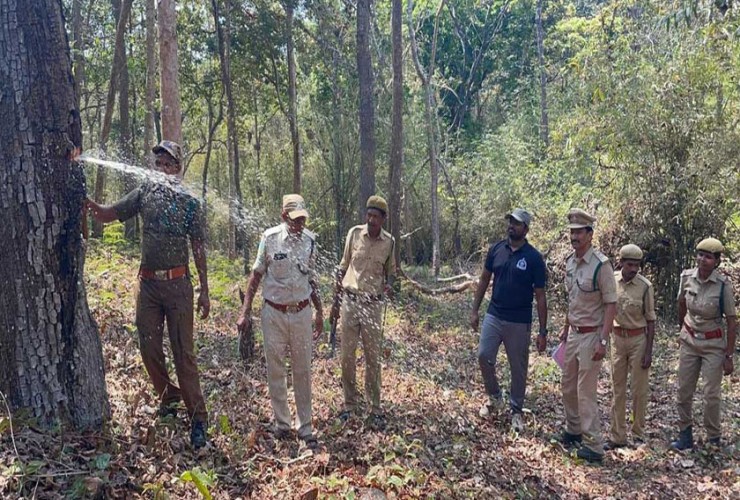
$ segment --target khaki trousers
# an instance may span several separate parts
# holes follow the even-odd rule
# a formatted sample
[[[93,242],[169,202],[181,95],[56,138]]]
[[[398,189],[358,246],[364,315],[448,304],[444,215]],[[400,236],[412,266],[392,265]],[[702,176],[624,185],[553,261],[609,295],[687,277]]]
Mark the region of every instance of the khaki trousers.
[[[140,280],[136,306],[136,325],[138,330],[140,347],[143,362],[163,405],[183,400],[192,420],[207,421],[207,412],[200,385],[197,363],[194,353],[193,334],[193,288],[188,276],[176,279],[164,281],[154,280]],[[163,348],[163,333],[166,321],[179,386],[171,381],[167,370]]]
[[[358,403],[358,395],[356,387],[356,351],[361,338],[364,351],[365,365],[365,391],[373,413],[380,413],[381,366],[382,321],[383,302],[358,299],[352,300],[346,295],[342,304],[341,317],[341,350],[342,382],[345,404],[345,410],[354,411]]]
[[[571,434],[583,434],[583,445],[600,455],[604,453],[600,422],[600,417],[597,399],[597,385],[601,361],[593,361],[592,357],[599,344],[601,325],[596,332],[581,334],[571,328],[566,343],[565,363],[561,382],[566,419],[566,431]]]
[[[276,425],[279,430],[289,430],[291,426],[291,415],[287,399],[287,382],[286,355],[290,350],[293,384],[297,415],[295,424],[299,437],[304,438],[312,435],[311,359],[312,355],[312,308],[306,307],[297,313],[284,313],[275,309],[266,303],[262,308],[261,317],[264,340],[269,392]]]
[[[649,384],[649,369],[643,369],[641,365],[647,341],[646,333],[632,337],[623,337],[612,334],[611,341],[611,373],[613,389],[613,397],[611,415],[610,440],[615,443],[626,444],[625,412],[628,374],[631,379],[630,384],[632,396],[632,435],[639,439],[645,440],[644,430]]]
[[[720,411],[721,387],[726,339],[722,338],[705,340],[693,337],[683,329],[680,334],[680,340],[677,404],[680,431],[692,425],[692,401],[700,373],[704,380],[704,424],[708,439],[717,438],[721,436],[721,415]]]

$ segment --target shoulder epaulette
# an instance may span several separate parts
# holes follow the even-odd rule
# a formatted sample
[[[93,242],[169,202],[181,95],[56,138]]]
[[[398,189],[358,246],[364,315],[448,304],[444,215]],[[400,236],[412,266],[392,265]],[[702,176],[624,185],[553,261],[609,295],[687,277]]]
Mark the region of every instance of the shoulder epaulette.
[[[315,241],[317,237],[316,233],[304,228],[302,234],[306,235],[307,236],[312,240]]]
[[[687,276],[692,275],[695,271],[697,269],[693,268],[691,269],[687,269],[681,272],[681,276]]]
[[[267,229],[264,233],[264,236],[267,236],[272,235],[278,233],[282,230],[282,225],[278,225]]]
[[[637,277],[637,279],[648,287],[652,286],[652,283],[644,276],[638,273],[636,277]]]
[[[597,258],[602,264],[605,263],[609,262],[609,258],[599,250],[595,249],[594,250],[594,254]]]

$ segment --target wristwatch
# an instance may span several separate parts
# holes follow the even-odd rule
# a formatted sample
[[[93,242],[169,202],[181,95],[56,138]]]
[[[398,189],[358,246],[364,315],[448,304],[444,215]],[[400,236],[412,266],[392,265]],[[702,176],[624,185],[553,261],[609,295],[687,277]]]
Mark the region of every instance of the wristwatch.
[[[547,333],[547,328],[540,328],[539,332],[539,336],[541,336],[546,337],[548,332]]]
[[[600,340],[600,344],[605,347],[608,345],[608,339],[602,338]]]

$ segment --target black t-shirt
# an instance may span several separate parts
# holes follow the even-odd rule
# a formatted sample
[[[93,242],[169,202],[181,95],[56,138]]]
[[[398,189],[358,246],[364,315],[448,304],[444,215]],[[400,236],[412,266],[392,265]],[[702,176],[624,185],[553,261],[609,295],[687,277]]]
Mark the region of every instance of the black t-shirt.
[[[516,323],[532,323],[532,304],[535,288],[544,288],[547,280],[545,263],[539,251],[527,242],[513,253],[509,245],[508,238],[492,245],[488,252],[484,268],[493,274],[493,296],[488,308],[487,312],[503,320]]]

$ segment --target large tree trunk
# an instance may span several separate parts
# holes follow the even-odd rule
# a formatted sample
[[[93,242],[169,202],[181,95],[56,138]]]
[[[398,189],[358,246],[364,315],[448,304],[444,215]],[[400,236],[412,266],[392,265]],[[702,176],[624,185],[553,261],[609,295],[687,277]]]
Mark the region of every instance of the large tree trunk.
[[[105,384],[102,348],[97,329],[88,308],[83,283],[83,249],[81,235],[82,200],[85,196],[84,176],[80,167],[68,159],[73,147],[81,145],[81,124],[75,96],[70,56],[62,15],[62,4],[57,0],[0,0],[0,96],[0,113],[5,123],[0,129],[0,247],[0,279],[6,288],[0,296],[0,391],[8,395],[11,411],[28,406],[41,423],[69,422],[79,428],[99,428],[109,413]]]
[[[428,160],[430,165],[430,189],[431,211],[432,245],[432,267],[435,278],[439,276],[440,266],[440,239],[438,193],[439,172],[438,143],[436,121],[436,99],[432,84],[435,61],[439,16],[446,0],[441,0],[436,13],[428,69],[424,69],[419,56],[418,45],[415,34],[412,17],[413,7],[413,0],[409,0],[407,7],[412,56],[417,73],[422,83],[424,91],[425,127],[426,128]]]
[[[360,183],[358,195],[358,212],[359,220],[365,220],[365,205],[367,200],[375,191],[375,158],[374,107],[373,92],[374,82],[372,62],[370,47],[372,0],[357,0],[357,52],[356,56],[359,85],[359,124],[360,146]]]
[[[132,4],[132,0],[123,0],[118,18],[114,50],[114,56],[109,83],[108,91],[104,116],[99,141],[99,146],[101,150],[105,150],[110,133],[116,94],[124,59],[125,44],[124,40],[126,21],[130,14]],[[103,203],[107,175],[103,166],[97,168],[94,195],[95,202]],[[99,222],[93,220],[93,236],[97,237],[101,237],[103,233],[103,225]]]
[[[76,88],[76,98],[77,108],[80,109],[80,100],[81,90],[84,85],[84,56],[83,58],[84,45],[82,33],[83,20],[82,19],[82,0],[73,0],[72,5],[72,22],[73,48],[74,76]]]
[[[390,224],[391,234],[395,239],[394,256],[396,265],[400,265],[401,187],[403,172],[403,63],[402,22],[402,0],[392,0],[391,19],[392,43],[393,93],[391,143],[389,177],[390,203]]]
[[[302,165],[301,150],[297,122],[297,99],[296,76],[296,67],[294,53],[293,28],[294,12],[294,6],[291,0],[284,3],[284,7],[286,14],[286,32],[288,76],[288,88],[289,106],[288,113],[293,155],[293,193],[301,193],[302,185]]]
[[[154,133],[154,106],[156,87],[156,59],[155,55],[156,45],[156,13],[154,0],[146,0],[146,74],[145,113],[144,136],[143,141],[146,166],[149,166],[150,151],[153,145]]]
[[[174,141],[183,146],[182,130],[181,105],[179,91],[177,35],[176,29],[177,19],[175,4],[175,0],[159,0],[158,8],[160,63],[160,76],[161,80],[160,89],[162,105],[162,139]]]
[[[544,33],[542,21],[543,0],[537,0],[536,13],[536,33],[539,71],[540,89],[540,135],[542,142],[545,147],[549,147],[549,125],[546,86],[547,80],[544,56]]]

